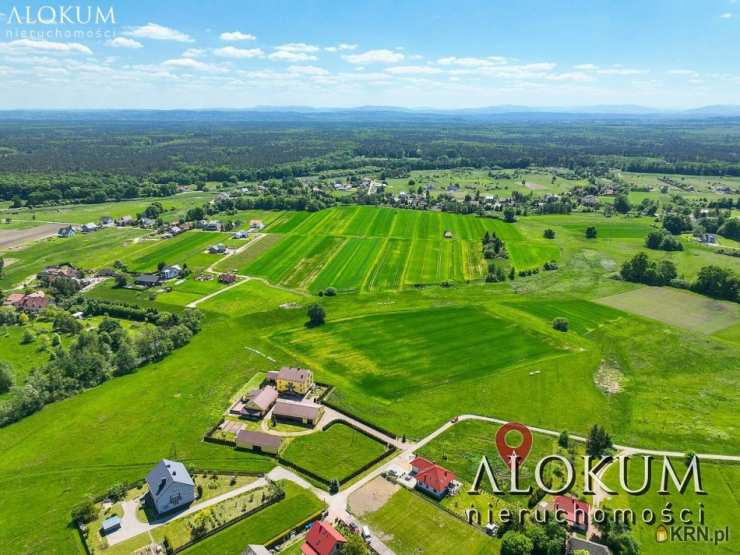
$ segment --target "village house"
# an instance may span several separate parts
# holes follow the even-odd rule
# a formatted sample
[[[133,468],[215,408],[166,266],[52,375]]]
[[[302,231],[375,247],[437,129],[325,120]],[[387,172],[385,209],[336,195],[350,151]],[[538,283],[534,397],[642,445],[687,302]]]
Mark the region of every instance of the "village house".
[[[166,266],[161,269],[159,273],[160,277],[164,280],[172,279],[177,277],[181,275],[182,270],[179,265],[172,265],[170,266]]]
[[[262,419],[278,399],[278,394],[276,389],[270,385],[265,387],[249,392],[248,394],[234,403],[230,409],[231,414],[242,417]]]
[[[195,500],[195,485],[189,473],[182,463],[166,459],[162,459],[145,477],[154,506],[159,514],[166,513],[188,505]]]
[[[144,217],[139,218],[139,223],[140,227],[145,228],[151,228],[155,227],[157,223],[155,219]]]
[[[156,286],[160,284],[161,280],[160,276],[155,274],[142,274],[135,277],[134,281],[135,285],[146,287],[151,287]]]
[[[236,274],[230,273],[223,273],[218,276],[218,281],[221,283],[226,284],[230,284],[235,282],[237,278]]]
[[[214,254],[222,254],[226,252],[226,248],[224,244],[215,244],[217,245],[213,245],[208,248],[209,253]]]
[[[94,232],[98,230],[99,226],[96,224],[92,222],[84,224],[81,227],[81,231],[84,233]]]
[[[17,310],[33,313],[38,312],[48,307],[49,303],[49,299],[43,291],[36,291],[28,294],[15,293],[8,295],[3,304],[7,306],[11,306]]]
[[[240,449],[246,449],[259,452],[274,454],[278,453],[282,444],[282,439],[278,436],[261,432],[250,431],[242,429],[236,434],[236,447]]]
[[[252,219],[254,220],[250,220],[249,228],[253,230],[260,230],[264,228],[265,226],[262,220],[260,219]]]
[[[323,406],[312,403],[295,402],[283,400],[278,400],[275,404],[272,410],[273,417],[277,420],[295,422],[313,427],[319,422],[323,414]]]
[[[109,216],[102,216],[100,220],[100,225],[103,227],[110,227],[114,226],[115,223],[113,218]]]
[[[301,546],[301,551],[302,555],[337,555],[341,552],[343,544],[348,540],[327,522],[315,521],[311,527],[306,537],[305,541]]]
[[[57,235],[61,238],[67,238],[72,237],[76,234],[76,230],[70,225],[70,226],[63,227],[59,229]]]
[[[222,225],[220,221],[208,221],[203,225],[203,229],[207,230],[208,231],[221,231],[222,227]]]
[[[282,394],[291,394],[303,396],[312,388],[314,383],[312,370],[288,367],[282,367],[275,376],[275,381],[278,392]]]
[[[134,220],[130,215],[126,215],[119,218],[115,220],[115,222],[117,226],[122,226],[133,225],[134,221]]]
[[[248,236],[248,231],[244,230],[240,230],[233,234],[232,238],[235,239],[246,239]]]
[[[416,479],[416,488],[421,491],[437,499],[441,499],[449,493],[454,486],[454,482],[456,477],[454,473],[421,457],[417,457],[411,464],[412,468],[412,474]]]
[[[573,536],[571,536],[566,541],[566,554],[581,553],[585,552],[589,555],[610,555],[611,552],[607,546]]]
[[[184,230],[184,229],[179,226],[175,225],[169,227],[167,231],[173,236],[175,236],[185,231]]]
[[[553,510],[557,519],[565,521],[570,529],[584,533],[588,532],[590,507],[588,503],[579,500],[569,496],[564,496],[560,495],[555,497],[553,504]]]
[[[37,274],[37,279],[46,283],[52,283],[56,278],[63,277],[78,280],[81,276],[81,272],[70,265],[64,264],[65,265],[53,266],[48,266]]]

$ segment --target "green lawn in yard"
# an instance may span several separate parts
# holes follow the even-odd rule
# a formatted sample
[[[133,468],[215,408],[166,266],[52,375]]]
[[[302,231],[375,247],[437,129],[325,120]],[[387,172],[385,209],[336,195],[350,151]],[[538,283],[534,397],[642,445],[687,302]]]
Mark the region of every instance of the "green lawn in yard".
[[[385,445],[346,425],[339,423],[331,426],[323,431],[300,437],[294,438],[281,453],[283,458],[327,480],[342,479],[384,453]]]
[[[452,516],[436,506],[433,502],[422,499],[416,494],[401,488],[378,510],[363,517],[368,523],[372,531],[398,555],[419,555],[423,554],[434,555],[446,553],[463,553],[471,555],[493,554],[500,552],[500,541],[490,537]]]
[[[253,515],[186,550],[188,554],[204,553],[202,554],[240,555],[248,544],[265,544],[279,536],[284,532],[302,523],[307,519],[315,515],[324,508],[324,503],[309,491],[302,488],[290,482],[278,482],[279,486],[285,490],[286,495],[285,499]]]
[[[10,326],[0,326],[0,359],[10,365],[15,385],[22,385],[27,375],[33,367],[43,367],[49,361],[49,352],[43,348],[40,336],[51,335],[50,326],[44,323],[30,323],[25,326],[14,325]],[[36,335],[36,340],[31,343],[21,343],[27,329]],[[0,398],[0,402],[9,395],[4,393]]]

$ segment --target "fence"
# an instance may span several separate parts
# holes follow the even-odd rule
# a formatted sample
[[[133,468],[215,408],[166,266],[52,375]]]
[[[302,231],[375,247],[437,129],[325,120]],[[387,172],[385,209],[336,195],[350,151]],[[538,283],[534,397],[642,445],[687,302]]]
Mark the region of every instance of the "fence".
[[[276,546],[283,543],[290,538],[290,537],[294,532],[298,532],[304,529],[310,523],[323,517],[326,511],[323,509],[315,513],[296,525],[282,532],[268,541],[264,544],[266,548],[271,549]]]

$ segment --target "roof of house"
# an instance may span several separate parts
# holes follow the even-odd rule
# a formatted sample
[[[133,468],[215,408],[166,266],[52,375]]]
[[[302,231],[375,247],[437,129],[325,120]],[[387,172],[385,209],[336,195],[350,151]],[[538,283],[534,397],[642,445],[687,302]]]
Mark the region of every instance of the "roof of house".
[[[282,443],[282,439],[280,437],[265,433],[246,430],[242,429],[237,434],[236,438],[237,444],[242,443],[262,447],[272,447],[279,448]]]
[[[157,283],[160,281],[160,277],[158,275],[150,274],[143,274],[136,277],[134,281],[141,283]]]
[[[119,516],[113,515],[103,521],[101,528],[104,532],[105,531],[118,527],[121,523],[121,520]]]
[[[25,295],[22,293],[12,293],[6,297],[4,303],[7,304],[16,304],[20,302],[24,299]]]
[[[304,382],[312,378],[312,374],[311,370],[304,369],[298,368],[286,367],[282,367],[278,373],[277,378],[282,380],[298,382]]]
[[[278,392],[273,386],[266,386],[260,389],[251,391],[248,395],[249,402],[262,410],[266,410],[278,399]]]
[[[575,537],[569,537],[567,541],[567,553],[570,553],[576,550],[585,550],[591,555],[610,555],[611,552],[607,546]]]
[[[305,543],[301,546],[301,550],[304,555],[329,555],[334,549],[338,543],[342,543],[348,540],[329,524],[325,522],[317,521],[312,526],[307,535]]]
[[[266,375],[266,379],[269,381],[274,381],[276,380],[279,373],[278,371],[268,371]]]
[[[315,419],[318,415],[321,409],[320,405],[309,403],[302,403],[280,400],[276,402],[272,412],[276,416],[281,416],[295,418],[305,418],[311,420]]]
[[[569,496],[564,496],[556,496],[553,503],[555,511],[562,510],[568,523],[571,524],[582,524],[587,522],[590,509],[589,504]],[[576,514],[576,509],[579,509],[579,514]]]
[[[176,264],[172,265],[163,267],[161,271],[164,272],[171,271],[175,271],[179,272],[182,270],[180,266]]]
[[[455,478],[455,474],[442,467],[435,464],[430,467],[418,473],[416,477],[417,483],[421,483],[438,491],[444,491]]]
[[[426,458],[417,456],[412,462],[411,460],[411,465],[416,471],[420,472],[434,466],[434,463]]]
[[[186,485],[194,486],[194,482],[186,468],[182,463],[166,459],[162,459],[146,476],[146,481],[149,487],[152,496],[156,499],[163,490],[171,483],[176,483]]]

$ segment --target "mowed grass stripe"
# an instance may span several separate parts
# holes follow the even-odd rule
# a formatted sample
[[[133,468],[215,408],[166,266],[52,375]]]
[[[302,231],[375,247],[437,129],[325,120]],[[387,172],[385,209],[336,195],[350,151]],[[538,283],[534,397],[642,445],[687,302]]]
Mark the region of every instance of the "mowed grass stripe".
[[[326,264],[330,262],[335,253],[337,253],[346,240],[345,238],[323,236],[325,237],[311,238],[307,245],[308,250],[300,258],[287,277],[283,280],[283,284],[289,287],[305,288],[313,281],[317,274]]]
[[[309,288],[314,292],[331,286],[340,291],[346,291],[359,289],[371,267],[375,258],[382,248],[383,240],[376,238],[361,239],[357,238],[349,238],[343,245],[341,249],[321,271]]]
[[[277,217],[266,229],[271,233],[285,233],[292,232],[299,224],[312,215],[312,213],[304,211],[298,212],[286,212]]]
[[[376,208],[375,210],[379,212],[378,216],[374,218],[372,223],[369,228],[368,235],[375,237],[389,237],[395,224],[397,211],[389,208]]]
[[[150,247],[134,256],[127,256],[122,259],[131,271],[155,271],[159,262],[165,262],[169,264],[181,264],[191,257],[202,252],[209,246],[225,239],[226,235],[216,232],[190,231],[166,240],[158,240],[152,243]]]

